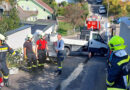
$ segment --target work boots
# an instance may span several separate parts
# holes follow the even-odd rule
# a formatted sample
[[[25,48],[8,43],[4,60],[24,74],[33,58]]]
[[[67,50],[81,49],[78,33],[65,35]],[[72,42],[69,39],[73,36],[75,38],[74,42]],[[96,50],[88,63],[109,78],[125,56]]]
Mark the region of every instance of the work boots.
[[[38,66],[38,68],[41,72],[42,70],[43,72],[44,66]]]
[[[3,79],[4,83],[5,86],[8,87],[9,87],[9,83],[8,79]]]
[[[57,70],[55,71],[56,75],[57,76],[62,74],[62,70]]]
[[[37,72],[38,68],[37,67],[33,67],[32,70],[34,73]]]

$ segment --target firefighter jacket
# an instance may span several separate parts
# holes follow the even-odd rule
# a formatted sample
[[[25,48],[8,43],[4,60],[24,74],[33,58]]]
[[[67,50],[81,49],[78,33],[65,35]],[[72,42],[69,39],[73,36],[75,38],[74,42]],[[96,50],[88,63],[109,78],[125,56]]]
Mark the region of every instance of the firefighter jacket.
[[[126,89],[127,87],[128,81],[127,80],[128,76],[127,78],[128,74],[127,76],[128,73],[124,70],[123,71],[123,67],[124,67],[128,64],[129,60],[129,56],[126,52],[125,50],[120,50],[116,51],[113,51],[110,56],[109,59],[109,64],[107,65],[109,65],[107,69],[108,72],[107,75],[106,83],[108,87],[112,87],[117,88]],[[123,78],[126,76],[126,79]]]

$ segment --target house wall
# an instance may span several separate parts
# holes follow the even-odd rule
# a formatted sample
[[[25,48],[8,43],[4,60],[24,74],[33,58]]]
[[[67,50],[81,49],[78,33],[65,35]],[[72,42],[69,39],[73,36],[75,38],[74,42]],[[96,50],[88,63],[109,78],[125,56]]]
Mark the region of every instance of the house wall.
[[[25,1],[27,0],[20,0],[17,2],[20,7],[24,10],[27,11],[27,10],[30,11],[38,11],[38,15],[36,16],[32,16],[27,19],[27,21],[35,21],[37,19],[47,19],[47,18],[49,15],[51,19],[52,18],[52,14],[50,13],[46,10],[39,6],[37,5],[39,4],[33,3],[35,2],[31,0]]]
[[[29,35],[31,32],[31,27],[24,29],[20,31],[14,33],[7,36],[8,39],[6,41],[9,46],[14,49],[23,48],[23,45],[25,41],[25,39],[28,33]]]

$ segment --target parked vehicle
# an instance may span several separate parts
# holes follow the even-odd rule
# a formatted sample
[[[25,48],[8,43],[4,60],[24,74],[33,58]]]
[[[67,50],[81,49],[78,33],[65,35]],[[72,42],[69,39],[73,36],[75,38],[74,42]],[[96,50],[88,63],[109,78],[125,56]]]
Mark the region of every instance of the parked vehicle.
[[[105,6],[100,6],[98,11],[100,15],[101,14],[106,14],[107,11],[106,10]]]
[[[65,45],[66,54],[69,55],[71,51],[80,51],[80,52],[84,51],[94,53],[92,54],[97,53],[103,55],[107,53],[107,47],[108,49],[107,45],[100,35],[98,31],[93,31],[83,30],[82,32],[81,30],[80,38],[78,39],[71,39],[63,38]],[[50,36],[50,40],[51,42],[55,42],[57,40],[55,40],[57,35],[53,36],[55,35],[52,36],[54,37]]]
[[[102,3],[102,0],[96,0],[97,5],[98,3]]]
[[[114,23],[119,24],[121,22],[121,18],[117,18],[113,20]]]

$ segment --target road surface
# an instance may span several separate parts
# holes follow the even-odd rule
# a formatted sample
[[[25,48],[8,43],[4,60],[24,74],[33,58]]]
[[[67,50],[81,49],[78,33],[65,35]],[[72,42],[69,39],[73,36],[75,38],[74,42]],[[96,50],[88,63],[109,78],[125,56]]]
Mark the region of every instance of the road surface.
[[[32,74],[22,71],[19,71],[19,73],[14,75],[10,75],[9,78],[10,86],[9,88],[3,87],[2,90],[56,90],[57,88],[63,80],[65,80],[78,65],[80,63],[85,61],[87,56],[88,55],[83,54],[83,56],[80,55],[82,54],[76,53],[72,53],[73,56],[70,56],[65,59],[63,66],[63,72],[61,76],[55,76],[54,72],[56,69],[56,65],[52,64],[46,64],[45,68],[43,72],[40,72]],[[78,56],[79,55],[81,56]]]

